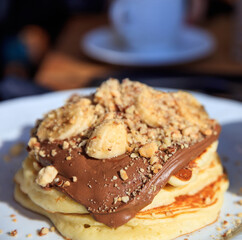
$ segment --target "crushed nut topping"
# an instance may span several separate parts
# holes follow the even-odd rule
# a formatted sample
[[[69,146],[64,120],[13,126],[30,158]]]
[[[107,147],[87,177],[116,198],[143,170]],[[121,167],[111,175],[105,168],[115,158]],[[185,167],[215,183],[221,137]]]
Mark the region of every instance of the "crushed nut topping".
[[[12,231],[8,234],[11,236],[17,236],[18,233],[16,229]]]
[[[69,147],[69,143],[67,141],[63,141],[62,149],[63,148],[64,149],[68,149]]]
[[[48,234],[49,233],[49,229],[45,227],[42,227],[38,233],[39,236],[43,236]]]
[[[77,182],[77,177],[75,176],[73,176],[72,179],[73,182]]]
[[[123,196],[121,199],[122,202],[127,203],[129,200],[129,196]]]
[[[70,186],[70,182],[69,181],[65,181],[63,185],[61,186],[65,187],[69,187]]]
[[[158,162],[159,160],[160,159],[156,156],[152,156],[149,161],[150,164],[152,165]]]
[[[117,176],[114,175],[112,179],[113,180],[117,180],[118,179]]]
[[[64,106],[50,112],[37,125],[32,139],[29,144],[30,152],[34,155],[37,165],[35,170],[39,171],[36,183],[43,187],[49,187],[56,186],[64,188],[67,192],[72,190],[80,178],[74,170],[70,175],[61,177],[52,165],[38,170],[39,164],[49,160],[51,164],[59,167],[57,161],[61,161],[65,166],[73,169],[77,166],[75,161],[78,157],[86,156],[88,161],[100,160],[98,164],[104,163],[109,164],[109,158],[114,161],[124,157],[125,164],[117,165],[114,171],[107,173],[101,180],[95,178],[95,170],[92,178],[84,183],[87,190],[95,189],[99,183],[106,188],[115,188],[109,199],[104,201],[96,206],[96,199],[88,199],[93,204],[86,208],[92,212],[115,212],[119,206],[129,202],[134,198],[139,199],[142,192],[146,185],[158,173],[163,171],[164,164],[180,149],[190,148],[194,144],[203,140],[206,136],[214,133],[216,122],[210,119],[202,106],[191,94],[183,92],[168,93],[155,90],[141,83],[125,80],[120,84],[116,79],[112,79],[102,84],[92,96],[84,97],[76,95],[68,100]],[[149,194],[153,194],[159,190],[156,186],[152,185],[149,190]],[[116,206],[110,206],[109,201],[113,202]],[[203,200],[209,202],[209,198]],[[48,159],[40,159],[46,157]],[[56,157],[55,159],[49,157]]]
[[[73,158],[71,156],[67,156],[66,159],[68,161],[69,161]]]
[[[156,157],[158,151],[165,155],[164,160],[166,162],[173,153],[165,154],[169,147],[174,149],[181,148],[186,148],[201,140],[206,136],[210,135],[214,132],[215,120],[210,119],[203,107],[191,94],[181,91],[168,93],[156,90],[138,82],[134,82],[126,79],[120,84],[117,79],[110,79],[101,85],[91,99],[76,95],[70,98],[64,106],[48,113],[36,128],[37,136],[40,141],[57,139],[64,140],[62,148],[66,149],[70,146],[74,148],[85,146],[86,153],[91,157],[99,159],[110,158],[129,152],[131,158],[144,157],[150,159],[151,165],[159,161]],[[29,147],[41,156],[46,155],[37,148],[38,142],[36,138],[30,138]],[[78,143],[72,142],[70,138],[78,135],[81,137]]]
[[[51,227],[50,228],[49,230],[52,232],[55,232],[56,228],[53,226]]]
[[[56,149],[52,149],[51,152],[51,156],[54,157],[58,154],[57,153]]]
[[[39,171],[36,181],[37,184],[43,187],[44,187],[48,186],[46,185],[52,182],[55,178],[58,173],[58,172],[55,167],[51,166],[48,166],[43,168]]]
[[[41,150],[40,149],[39,154],[41,157],[46,157],[46,155],[45,151]]]
[[[151,158],[155,153],[158,149],[158,147],[156,143],[154,142],[150,142],[152,143],[148,143],[143,146],[139,149],[139,154],[144,157],[149,158]]]
[[[237,216],[241,218],[242,218],[242,212],[240,213],[238,213]]]
[[[128,176],[125,170],[123,169],[120,170],[120,175],[121,179],[125,181],[126,180],[128,179]]]
[[[157,163],[153,165],[151,169],[155,174],[158,173],[159,170],[162,169],[162,165],[158,163]]]
[[[237,203],[240,205],[242,205],[242,200],[239,200]]]
[[[37,143],[38,142],[36,137],[31,137],[28,143],[28,145],[30,148],[34,148]]]

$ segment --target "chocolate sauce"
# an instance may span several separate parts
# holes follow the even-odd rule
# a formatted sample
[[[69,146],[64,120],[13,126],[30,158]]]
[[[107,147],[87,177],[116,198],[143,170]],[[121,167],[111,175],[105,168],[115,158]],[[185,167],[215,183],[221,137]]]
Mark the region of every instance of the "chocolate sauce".
[[[150,171],[151,166],[147,160],[142,158],[133,159],[127,154],[110,159],[99,160],[88,157],[84,152],[82,148],[75,148],[70,152],[61,148],[62,141],[57,141],[50,143],[46,141],[41,143],[41,149],[45,150],[47,157],[40,157],[39,161],[42,166],[53,165],[58,171],[59,183],[54,182],[48,187],[53,187],[69,196],[77,202],[85,206],[95,220],[103,223],[112,228],[116,228],[126,223],[136,215],[140,210],[149,205],[157,194],[166,184],[171,176],[180,172],[194,159],[200,155],[203,151],[217,139],[220,131],[220,126],[217,125],[214,132],[217,133],[206,137],[201,141],[185,149],[178,148],[175,154],[166,161],[161,169],[155,174]],[[120,178],[119,171],[124,168],[129,178],[124,181]],[[51,155],[51,149],[56,149],[57,154],[53,157]],[[62,182],[69,181],[71,184],[65,188]],[[77,181],[73,182],[72,180],[75,175]],[[71,156],[71,160],[66,160],[67,156]],[[121,200],[126,195],[126,201]]]

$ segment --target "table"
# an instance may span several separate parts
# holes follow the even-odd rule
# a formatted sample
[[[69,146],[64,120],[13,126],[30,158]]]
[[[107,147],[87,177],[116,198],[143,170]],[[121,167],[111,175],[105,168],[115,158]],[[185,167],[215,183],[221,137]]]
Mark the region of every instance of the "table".
[[[96,79],[105,79],[111,76],[115,76],[122,72],[131,71],[144,71],[144,68],[116,66],[99,62],[86,57],[80,48],[80,40],[88,31],[102,25],[108,25],[108,20],[106,15],[82,15],[71,17],[62,30],[54,47],[50,52],[48,52],[35,76],[35,81],[42,86],[54,90],[60,90],[84,87],[89,86],[92,81]],[[230,15],[222,15],[203,23],[200,27],[212,33],[217,41],[217,49],[211,56],[204,59],[187,64],[165,67],[146,68],[147,71],[156,72],[156,74],[171,73],[180,73],[215,76],[242,76],[242,63],[236,62],[232,55],[233,37],[233,17]]]

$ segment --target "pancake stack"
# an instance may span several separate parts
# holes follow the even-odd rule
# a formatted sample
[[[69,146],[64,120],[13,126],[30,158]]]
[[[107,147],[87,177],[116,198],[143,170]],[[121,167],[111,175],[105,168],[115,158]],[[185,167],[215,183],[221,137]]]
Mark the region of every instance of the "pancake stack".
[[[109,79],[100,86],[95,93],[89,96],[72,95],[65,105],[46,114],[43,119],[37,121],[28,144],[29,155],[23,162],[22,168],[16,174],[15,199],[27,208],[46,216],[51,220],[62,235],[73,240],[136,239],[172,239],[184,234],[192,232],[216,221],[223,202],[223,195],[228,187],[228,181],[221,165],[217,150],[220,127],[216,120],[210,119],[204,108],[191,94],[181,91],[168,93],[155,90],[143,84],[126,79],[121,83],[115,79]]]

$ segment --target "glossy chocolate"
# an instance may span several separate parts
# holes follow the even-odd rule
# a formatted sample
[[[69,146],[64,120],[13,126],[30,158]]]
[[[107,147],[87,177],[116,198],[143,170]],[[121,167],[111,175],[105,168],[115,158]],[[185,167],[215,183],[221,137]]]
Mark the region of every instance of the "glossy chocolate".
[[[110,159],[99,160],[88,157],[84,152],[82,148],[77,147],[70,150],[61,148],[62,141],[56,141],[51,143],[47,141],[41,142],[41,147],[46,153],[46,157],[40,157],[39,161],[42,166],[53,165],[58,171],[59,182],[56,181],[48,186],[53,187],[69,196],[77,202],[85,206],[87,209],[96,220],[103,223],[112,228],[116,228],[124,224],[134,217],[140,210],[149,205],[157,194],[166,184],[171,176],[175,174],[181,178],[185,170],[181,170],[187,167],[189,162],[197,157],[210,145],[218,138],[220,130],[220,126],[216,125],[213,135],[207,136],[201,141],[187,148],[182,149],[178,146],[176,153],[165,162],[161,163],[164,166],[156,173],[152,172],[151,167],[147,159],[140,158],[133,159],[127,154],[114,158]],[[125,170],[128,176],[127,180],[122,180],[119,173],[121,169]],[[50,155],[54,148],[57,153],[54,157]],[[71,186],[65,186],[64,181],[69,181]],[[71,156],[70,160],[66,160],[68,156]],[[75,177],[77,181],[73,181],[73,177]]]

